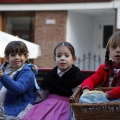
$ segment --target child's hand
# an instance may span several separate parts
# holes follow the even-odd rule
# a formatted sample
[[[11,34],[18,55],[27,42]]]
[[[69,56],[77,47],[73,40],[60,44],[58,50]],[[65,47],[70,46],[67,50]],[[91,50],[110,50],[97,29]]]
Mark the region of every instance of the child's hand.
[[[91,90],[88,89],[83,89],[83,93]]]
[[[3,72],[1,68],[0,69],[0,77],[4,76],[3,75]]]

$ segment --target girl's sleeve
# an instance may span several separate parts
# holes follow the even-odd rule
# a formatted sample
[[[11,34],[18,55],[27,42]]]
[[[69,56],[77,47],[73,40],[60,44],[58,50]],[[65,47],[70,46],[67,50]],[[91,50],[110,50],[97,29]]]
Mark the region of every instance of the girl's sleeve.
[[[116,87],[106,92],[108,95],[110,100],[112,100],[120,98],[120,86]]]
[[[102,84],[100,83],[103,83],[105,79],[106,75],[106,73],[104,69],[102,68],[106,66],[101,65],[95,73],[83,81],[82,85],[82,89],[87,89],[85,88],[92,90],[96,87],[100,85]]]
[[[17,80],[15,81],[12,77],[11,79],[8,75],[4,74],[0,79],[1,83],[6,87],[6,89],[10,90],[8,91],[15,95],[23,94],[25,92],[30,89],[33,89],[34,85],[35,85],[34,80],[34,76],[35,76],[33,72],[31,70],[29,71],[21,71],[17,76]]]

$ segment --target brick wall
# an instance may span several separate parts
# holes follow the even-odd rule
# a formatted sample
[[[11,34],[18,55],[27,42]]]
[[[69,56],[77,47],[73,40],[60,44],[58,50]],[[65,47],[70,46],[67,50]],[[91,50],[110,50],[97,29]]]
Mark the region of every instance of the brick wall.
[[[35,37],[35,43],[39,44],[41,48],[42,55],[35,60],[34,59],[34,63],[39,67],[48,68],[54,67],[55,65],[53,58],[54,57],[53,54],[54,49],[57,44],[62,41],[65,41],[66,37],[66,31],[67,15],[67,11],[49,11],[41,12],[43,11],[38,11],[37,13],[36,11],[35,18],[35,34],[34,39]],[[48,20],[49,23],[51,20],[55,22],[56,23],[50,24],[46,24],[46,20]]]

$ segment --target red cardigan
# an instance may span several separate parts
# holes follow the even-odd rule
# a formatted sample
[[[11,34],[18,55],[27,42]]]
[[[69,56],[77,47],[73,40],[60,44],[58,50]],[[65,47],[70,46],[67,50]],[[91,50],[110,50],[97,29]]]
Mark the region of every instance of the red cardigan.
[[[104,68],[107,66],[104,64],[102,64],[98,69],[96,72],[97,73],[95,73],[91,76],[84,80],[81,86],[82,86],[82,89],[88,88],[88,89],[92,90],[96,87],[101,85],[106,82],[108,76],[108,72],[103,69]],[[111,100],[113,99],[117,99],[120,98],[120,86],[116,86],[116,87],[108,91],[107,92]],[[108,87],[108,84],[105,85],[101,87]]]

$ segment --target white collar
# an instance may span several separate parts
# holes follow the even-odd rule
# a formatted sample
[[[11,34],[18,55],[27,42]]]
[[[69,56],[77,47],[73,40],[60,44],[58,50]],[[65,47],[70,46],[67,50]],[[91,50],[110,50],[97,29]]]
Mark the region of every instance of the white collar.
[[[57,73],[60,77],[72,67],[72,65],[70,68],[63,72],[58,68],[57,71]]]
[[[57,72],[57,73],[60,77],[65,73],[61,71],[60,71],[58,67]]]

